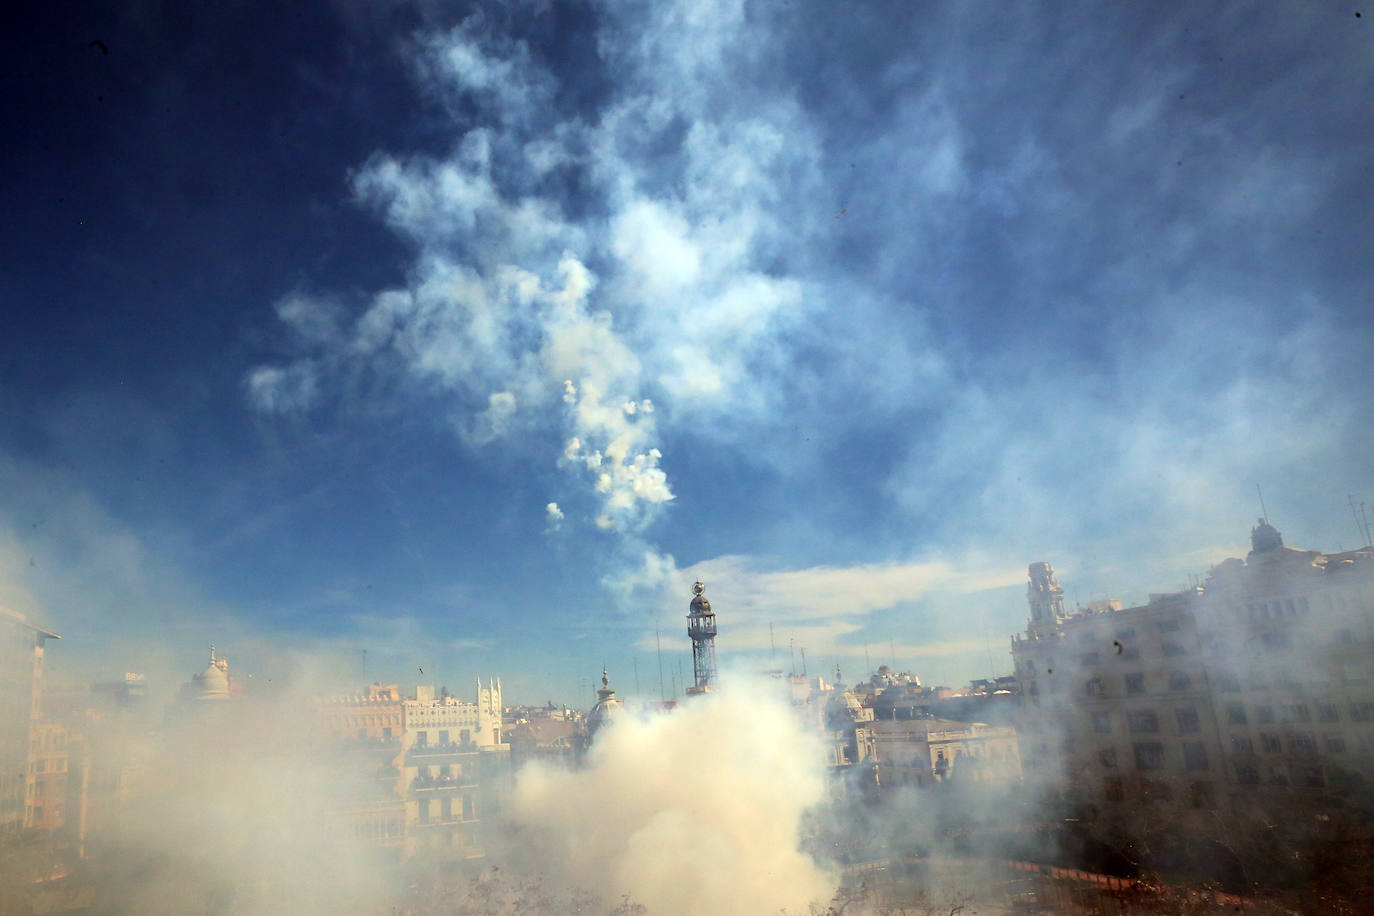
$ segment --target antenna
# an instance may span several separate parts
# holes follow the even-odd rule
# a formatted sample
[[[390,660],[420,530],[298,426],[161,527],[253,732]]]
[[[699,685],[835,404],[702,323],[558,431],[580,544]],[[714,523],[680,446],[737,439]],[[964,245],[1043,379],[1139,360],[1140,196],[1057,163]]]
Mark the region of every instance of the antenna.
[[[1269,520],[1268,517],[1262,494],[1262,490],[1260,484],[1256,483],[1256,486],[1262,511],[1262,517],[1267,525]]]
[[[805,651],[804,647],[801,647],[802,671],[802,677],[805,677],[807,673],[806,666]]]
[[[1360,515],[1356,510],[1352,495],[1348,495],[1348,501],[1359,532],[1366,545],[1370,543],[1369,533],[1366,526],[1362,525]],[[1363,509],[1364,505],[1362,502],[1361,506]]]
[[[1374,544],[1374,540],[1371,540],[1369,523],[1366,514],[1367,504],[1363,500],[1360,504],[1360,515],[1364,525],[1366,536],[1366,546]]]
[[[791,661],[790,676],[796,677],[796,667],[795,644],[795,639],[789,636],[789,649],[791,653]]]
[[[663,663],[659,627],[656,625],[655,631],[659,673],[660,687],[660,697],[661,701],[666,702],[666,696],[664,688],[664,684]]]

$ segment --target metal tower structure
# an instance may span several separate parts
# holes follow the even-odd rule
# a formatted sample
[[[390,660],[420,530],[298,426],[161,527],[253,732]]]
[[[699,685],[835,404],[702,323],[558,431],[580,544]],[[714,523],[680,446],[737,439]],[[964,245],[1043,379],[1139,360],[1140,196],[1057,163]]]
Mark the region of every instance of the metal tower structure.
[[[704,596],[704,585],[699,579],[693,587],[694,596],[689,605],[688,624],[688,634],[692,641],[695,685],[687,689],[688,695],[698,695],[710,691],[716,683],[717,676],[714,647],[714,639],[717,633],[715,617],[709,601]]]

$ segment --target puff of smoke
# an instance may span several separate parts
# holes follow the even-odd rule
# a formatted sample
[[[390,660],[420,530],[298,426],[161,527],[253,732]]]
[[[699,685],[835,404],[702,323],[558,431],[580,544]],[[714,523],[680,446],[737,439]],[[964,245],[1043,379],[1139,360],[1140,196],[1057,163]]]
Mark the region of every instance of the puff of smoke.
[[[95,763],[104,772],[120,766],[129,780],[122,802],[97,793],[101,822],[92,825],[87,846],[99,868],[102,911],[160,914],[205,912],[270,914],[371,912],[382,909],[394,891],[395,879],[345,831],[342,814],[366,803],[376,788],[371,772],[332,765],[331,756],[309,742],[316,737],[304,698],[291,693],[266,702],[245,699],[218,706],[188,703],[159,730],[96,729],[90,736],[99,748]]]
[[[541,865],[572,886],[592,884],[607,899],[626,894],[654,914],[770,913],[785,909],[805,911],[809,903],[828,900],[835,885],[834,877],[798,848],[799,832],[806,811],[823,800],[825,782],[821,746],[770,687],[734,681],[727,690],[695,699],[667,715],[624,716],[598,734],[583,769],[571,771],[534,763],[521,772],[509,811],[518,840]]]

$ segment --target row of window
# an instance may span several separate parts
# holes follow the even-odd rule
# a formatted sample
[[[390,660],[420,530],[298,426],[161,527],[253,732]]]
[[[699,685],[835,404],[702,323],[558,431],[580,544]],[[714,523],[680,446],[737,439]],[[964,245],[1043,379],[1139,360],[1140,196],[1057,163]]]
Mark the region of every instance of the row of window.
[[[1127,695],[1143,695],[1147,694],[1146,676],[1142,673],[1131,673],[1123,676]],[[1173,671],[1168,674],[1168,689],[1172,691],[1179,691],[1191,689],[1192,685],[1191,676],[1185,672],[1179,671]],[[1085,690],[1088,696],[1106,696],[1106,683],[1104,677],[1094,677],[1085,682]]]
[[[1276,786],[1288,786],[1292,784],[1308,788],[1323,788],[1326,783],[1322,769],[1318,766],[1306,766],[1299,768],[1291,781],[1288,773],[1280,768],[1271,771],[1269,783]],[[1235,767],[1237,784],[1248,786],[1260,785],[1260,770],[1257,765],[1248,763],[1238,763]]]
[[[1155,741],[1132,743],[1132,749],[1136,769],[1143,771],[1158,771],[1166,768],[1166,752],[1163,743]],[[1184,769],[1190,772],[1200,772],[1209,770],[1209,762],[1205,747],[1201,741],[1187,741],[1182,743],[1183,763]],[[1119,764],[1117,747],[1109,747],[1098,750],[1098,761],[1102,767],[1110,769],[1117,768]]]
[[[1319,746],[1316,739],[1311,733],[1296,733],[1287,736],[1290,752],[1298,754],[1315,754]],[[1285,741],[1279,736],[1271,733],[1260,733],[1259,738],[1263,753],[1272,754],[1282,753]],[[1232,752],[1238,755],[1246,756],[1255,754],[1254,741],[1248,736],[1231,736]],[[1344,736],[1332,735],[1324,737],[1324,748],[1329,753],[1344,753],[1348,750]]]
[[[1272,704],[1256,704],[1253,708],[1253,720],[1259,724],[1272,724],[1278,721],[1284,723],[1304,723],[1312,721],[1312,711],[1307,703],[1281,705],[1277,708]],[[1374,702],[1351,702],[1348,709],[1349,719],[1354,722],[1374,722]],[[1333,702],[1316,703],[1316,721],[1323,723],[1335,723],[1341,721],[1339,706]],[[1249,723],[1250,717],[1245,706],[1241,704],[1228,704],[1227,709],[1227,722],[1233,725],[1244,725]]]
[[[1199,781],[1191,784],[1188,789],[1188,795],[1191,806],[1198,808],[1214,808],[1216,804],[1216,793],[1214,785],[1209,781]],[[1141,786],[1144,794],[1158,801],[1168,802],[1173,800],[1173,787],[1166,782],[1158,782],[1142,781]],[[1123,781],[1120,777],[1108,777],[1103,780],[1103,796],[1106,801],[1119,802],[1125,800],[1125,791]]]

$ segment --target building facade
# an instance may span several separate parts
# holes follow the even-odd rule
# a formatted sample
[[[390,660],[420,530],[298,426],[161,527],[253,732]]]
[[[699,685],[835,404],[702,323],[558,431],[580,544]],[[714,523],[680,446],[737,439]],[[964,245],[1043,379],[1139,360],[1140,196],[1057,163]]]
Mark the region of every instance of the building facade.
[[[34,784],[30,777],[30,755],[33,729],[41,715],[41,690],[44,649],[47,640],[59,638],[56,634],[30,623],[19,613],[0,606],[0,830],[21,828],[32,816],[29,803]]]
[[[1374,775],[1374,550],[1368,548],[1332,555],[1284,547],[1280,533],[1262,518],[1251,532],[1252,551],[1214,566],[1201,585],[1177,593],[1153,594],[1145,605],[1123,608],[1119,602],[1101,602],[1069,612],[1063,607],[1062,590],[1048,562],[1029,566],[1028,629],[1011,642],[1021,690],[1021,754],[1026,773],[1057,793],[1086,823],[1099,822],[1119,834],[1208,835],[1242,846],[1247,823],[1334,822]]]

